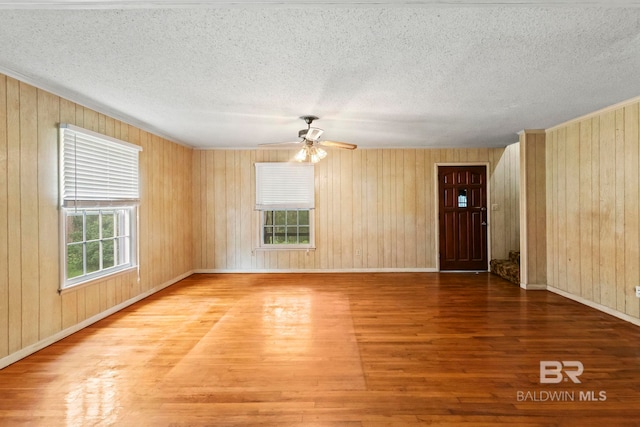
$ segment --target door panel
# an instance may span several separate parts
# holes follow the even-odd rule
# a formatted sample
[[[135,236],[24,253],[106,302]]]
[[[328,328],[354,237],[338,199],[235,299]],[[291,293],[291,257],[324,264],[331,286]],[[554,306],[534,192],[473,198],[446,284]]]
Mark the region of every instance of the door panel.
[[[440,270],[487,270],[488,266],[487,253],[487,223],[486,168],[482,166],[444,166],[438,168],[439,184],[439,199],[440,259]]]

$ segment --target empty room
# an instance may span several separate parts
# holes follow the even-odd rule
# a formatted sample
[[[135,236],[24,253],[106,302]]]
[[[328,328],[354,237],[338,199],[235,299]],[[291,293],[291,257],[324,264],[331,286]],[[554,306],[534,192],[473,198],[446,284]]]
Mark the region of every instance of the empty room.
[[[0,0],[0,425],[67,426],[638,426],[640,407],[640,2],[442,0],[396,1]]]

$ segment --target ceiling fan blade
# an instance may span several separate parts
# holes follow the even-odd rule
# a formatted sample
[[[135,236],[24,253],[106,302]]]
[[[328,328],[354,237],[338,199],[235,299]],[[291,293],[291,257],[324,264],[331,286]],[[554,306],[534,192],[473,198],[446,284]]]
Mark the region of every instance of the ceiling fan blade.
[[[290,142],[267,143],[258,144],[258,148],[267,149],[292,149],[299,148],[301,144],[302,141],[292,141]]]
[[[323,146],[329,147],[346,149],[353,150],[357,148],[357,146],[358,145],[349,143],[334,141],[320,141],[319,144]]]

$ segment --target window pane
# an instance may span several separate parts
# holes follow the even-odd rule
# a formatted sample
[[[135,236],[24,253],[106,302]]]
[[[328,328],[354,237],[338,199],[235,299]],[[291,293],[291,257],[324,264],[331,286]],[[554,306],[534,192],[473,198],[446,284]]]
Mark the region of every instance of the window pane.
[[[109,238],[115,236],[114,231],[115,220],[113,211],[102,211],[102,238]]]
[[[458,192],[458,207],[461,208],[466,208],[467,206],[467,190],[465,189],[459,189]]]
[[[265,224],[268,225],[273,225],[274,223],[274,211],[266,211],[265,214]]]
[[[309,225],[309,211],[307,210],[300,210],[299,213],[299,218],[298,223],[301,225]]]
[[[67,278],[73,278],[79,276],[83,274],[83,244],[75,244],[73,245],[67,245]]]
[[[96,211],[90,211],[86,213],[86,241],[92,240],[96,240],[100,238],[99,231],[100,233],[99,220],[99,213]]]
[[[116,257],[117,261],[117,265],[126,264],[130,262],[130,241],[128,237],[123,237],[118,239],[117,240]]]
[[[279,244],[288,245],[311,244],[311,238],[310,232],[311,228],[311,215],[309,210],[301,210],[295,209],[293,210],[285,210],[263,211],[262,244],[271,245],[275,245]]]
[[[286,211],[274,211],[275,221],[275,225],[285,225],[286,223]]]
[[[102,256],[103,264],[103,268],[109,268],[115,266],[115,260],[114,253],[115,247],[114,240],[104,240],[103,243],[103,251]]]
[[[295,244],[298,243],[297,232],[297,227],[293,226],[295,227],[287,227],[287,243],[291,244]]]
[[[272,244],[273,242],[273,234],[274,230],[273,227],[269,226],[265,226],[264,229],[264,240],[263,240],[265,244]]]
[[[100,242],[98,241],[86,243],[86,273],[89,273],[97,271],[100,269]]]
[[[130,236],[130,211],[124,210],[118,210],[116,212],[114,228],[116,232],[116,236]]]
[[[298,211],[296,210],[292,210],[290,211],[286,211],[286,224],[289,225],[294,225],[298,223]]]
[[[83,213],[77,214],[71,214],[67,216],[66,227],[66,243],[83,242]]]
[[[310,243],[310,230],[308,226],[303,226],[299,227],[299,239],[300,243],[306,244]]]

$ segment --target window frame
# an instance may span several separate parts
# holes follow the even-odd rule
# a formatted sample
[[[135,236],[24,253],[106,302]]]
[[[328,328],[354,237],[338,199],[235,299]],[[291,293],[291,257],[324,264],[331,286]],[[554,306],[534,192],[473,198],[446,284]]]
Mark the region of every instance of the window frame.
[[[294,162],[256,162],[255,167],[255,175],[256,183],[255,187],[256,211],[256,231],[257,235],[256,248],[266,250],[310,250],[315,249],[315,170],[314,165],[310,164]],[[309,211],[309,243],[266,243],[264,238],[265,234],[265,212],[288,211]]]
[[[139,153],[142,147],[72,125],[61,123],[59,127],[59,186],[60,190],[59,211],[59,224],[60,276],[58,293],[84,286],[122,274],[139,270],[139,243],[138,239],[140,191],[140,164]],[[103,264],[104,242],[111,239],[115,242],[119,240],[127,242],[124,250],[128,255],[128,260],[118,266],[114,257],[114,265],[105,268]],[[103,236],[103,214],[110,211],[114,212],[121,211],[127,228],[125,235],[115,236],[115,229],[113,238]],[[68,248],[73,245],[82,245],[82,274],[69,279],[69,253]],[[89,148],[94,143],[103,145],[105,152],[114,153],[114,157],[108,157],[109,165],[105,168],[90,169],[96,158],[104,158],[104,151],[94,151],[95,158],[87,155],[87,147],[82,145],[84,140],[89,141]],[[67,241],[67,219],[76,215],[82,215],[82,241]],[[99,258],[99,269],[87,273],[87,245],[98,242]],[[134,172],[127,172],[125,179],[129,180],[124,193],[113,192],[109,186],[112,178],[120,185],[122,177],[120,166],[125,164],[119,162],[123,155],[128,168]],[[98,212],[98,239],[87,239],[87,213]],[[70,189],[70,183],[77,183],[89,182],[91,186],[82,188],[96,188],[95,192],[77,193]],[[86,163],[80,162],[83,158],[88,159]],[[92,194],[103,194],[93,198]],[[81,175],[88,170],[89,175]],[[69,168],[65,169],[65,161]],[[95,170],[101,171],[98,175]],[[91,181],[78,181],[85,179]],[[85,157],[80,157],[81,152]]]
[[[60,221],[61,236],[60,240],[61,244],[60,248],[62,261],[61,270],[61,284],[60,291],[88,284],[114,275],[137,270],[138,265],[137,236],[138,206],[133,205],[129,206],[66,208],[61,208]],[[127,250],[129,261],[116,266],[114,259],[114,265],[106,268],[102,266],[97,270],[86,273],[87,255],[86,244],[99,242],[101,254],[104,241],[122,239],[128,240]],[[99,218],[102,218],[102,213],[109,211],[124,211],[123,215],[127,217],[126,224],[128,229],[127,233],[117,236],[114,229],[114,236],[105,238],[102,234],[102,224],[99,225],[99,239],[87,239],[87,229],[86,220],[87,212],[98,212]],[[82,245],[83,274],[68,279],[69,256],[68,247],[72,245]],[[83,216],[83,235],[82,240],[71,242],[66,241],[67,218],[79,214]],[[100,255],[100,264],[104,261]]]
[[[273,209],[258,210],[257,221],[258,244],[257,249],[266,250],[311,250],[315,249],[315,226],[314,209],[293,209],[273,208]],[[268,212],[275,212],[278,211],[307,211],[309,214],[309,243],[289,243],[285,242],[281,243],[266,243],[264,237],[264,228],[270,225],[265,224],[265,214]],[[298,225],[295,227],[300,227],[298,220]]]

